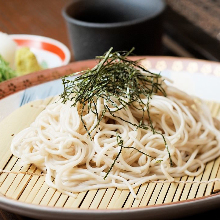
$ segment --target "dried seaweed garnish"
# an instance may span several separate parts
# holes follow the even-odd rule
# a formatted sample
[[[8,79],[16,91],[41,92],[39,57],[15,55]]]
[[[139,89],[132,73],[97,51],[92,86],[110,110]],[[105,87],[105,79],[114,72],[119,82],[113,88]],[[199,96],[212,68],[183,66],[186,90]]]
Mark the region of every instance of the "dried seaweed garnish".
[[[62,102],[64,103],[68,100],[73,102],[72,106],[74,106],[78,103],[80,103],[82,107],[80,115],[84,127],[91,139],[91,133],[99,124],[107,112],[123,121],[135,126],[136,128],[149,129],[154,133],[160,134],[162,137],[170,159],[170,163],[172,166],[172,159],[164,135],[160,132],[155,130],[150,115],[149,104],[153,94],[160,94],[166,97],[166,93],[162,85],[161,75],[151,72],[139,64],[141,60],[136,60],[136,61],[128,59],[128,56],[132,54],[133,49],[128,52],[112,52],[113,48],[111,48],[102,56],[97,57],[99,63],[93,68],[69,75],[72,76],[80,73],[82,74],[72,80],[67,76],[62,78],[64,89],[63,93],[61,95]],[[135,124],[115,115],[116,112],[130,105],[135,108],[143,112],[142,117],[139,123]],[[96,125],[92,129],[88,129],[83,119],[83,113],[87,108],[87,112],[91,111],[96,115],[97,121]],[[98,114],[96,102],[100,98],[105,99],[107,103],[114,107],[116,109],[112,111],[106,103],[100,115]],[[110,168],[105,177],[105,179],[113,167],[121,152],[123,147],[123,141],[117,135],[118,145],[121,149],[115,158]],[[149,124],[143,124],[144,115],[147,110]],[[143,103],[142,99],[144,95],[147,98],[147,103]],[[140,153],[144,153],[137,149]]]

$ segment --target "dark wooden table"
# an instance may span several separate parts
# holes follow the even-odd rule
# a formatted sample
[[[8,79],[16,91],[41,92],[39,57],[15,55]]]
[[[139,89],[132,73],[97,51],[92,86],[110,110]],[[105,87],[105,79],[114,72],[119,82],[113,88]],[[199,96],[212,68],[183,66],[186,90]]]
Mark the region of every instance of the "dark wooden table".
[[[167,55],[185,57],[190,57],[211,60],[220,61],[220,1],[216,0],[192,0],[167,0],[168,7],[167,7],[164,24],[163,47],[164,45],[163,55]],[[63,43],[70,48],[65,23],[61,13],[62,8],[72,0],[0,0],[0,31],[10,34],[28,34],[39,35],[53,38]],[[1,210],[0,211],[0,219],[8,220],[12,220],[16,219],[21,220],[30,220],[30,218],[25,217]],[[211,210],[211,211],[187,217],[187,219],[206,218],[215,218],[218,216],[219,210]]]
[[[10,34],[30,34],[43,36],[52,38],[57,40],[63,43],[68,47],[70,47],[69,43],[66,29],[65,22],[61,14],[62,8],[67,4],[71,2],[71,0],[10,0],[0,0],[0,31]]]

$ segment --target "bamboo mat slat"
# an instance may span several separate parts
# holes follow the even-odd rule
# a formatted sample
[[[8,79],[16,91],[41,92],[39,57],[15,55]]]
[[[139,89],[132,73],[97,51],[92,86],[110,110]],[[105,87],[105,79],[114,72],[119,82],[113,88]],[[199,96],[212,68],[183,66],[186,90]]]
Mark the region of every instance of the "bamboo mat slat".
[[[82,202],[80,208],[83,209],[88,209],[89,208],[91,203],[92,203],[93,199],[95,196],[97,192],[97,190],[90,190],[87,194],[85,198]]]
[[[148,203],[150,199],[156,185],[156,183],[149,183],[147,188],[145,192],[139,205],[139,207],[142,207],[148,205]],[[140,196],[141,198],[141,195]]]
[[[209,162],[206,166],[206,168],[202,178],[202,181],[204,181],[210,178],[210,174],[211,174],[214,163],[214,161]],[[198,187],[197,191],[196,198],[202,197],[203,196],[207,186],[207,184],[203,183],[201,183]]]
[[[83,200],[86,196],[88,192],[80,192],[77,197],[74,201],[71,207],[74,208],[78,208],[82,202]]]
[[[12,197],[10,198],[14,197],[16,198],[16,197],[15,193],[14,193],[18,186],[22,185],[22,183],[21,182],[24,176],[24,174],[14,174],[14,177],[13,182],[11,178],[12,183],[8,189],[6,194],[4,194],[8,197]],[[28,171],[28,170],[30,166],[31,165],[27,165],[23,167],[20,169],[15,171],[25,172]]]
[[[44,205],[44,206],[48,205],[48,203],[52,200],[48,200],[48,198],[52,198],[54,195],[56,191],[56,190],[52,188],[48,188],[47,192],[46,193],[42,199],[40,203],[40,205]]]
[[[214,184],[214,187],[213,192],[217,192],[220,191],[220,182],[216,181]],[[220,178],[220,169],[218,169],[217,176],[217,178]]]
[[[63,194],[62,194],[57,201],[55,205],[55,207],[64,207],[65,204],[68,198],[68,196]]]
[[[11,197],[11,198],[16,199],[18,199],[24,190],[30,180],[32,176],[30,175],[23,174],[19,174],[17,175],[22,175],[22,179],[19,184],[18,184],[16,189],[14,191]],[[28,171],[29,173],[33,173],[35,169],[34,165],[33,167],[32,165]]]
[[[44,177],[40,177],[40,179],[39,179],[37,184],[34,189],[36,190],[32,190],[31,193],[31,194],[35,195],[32,202],[34,204],[40,204],[41,201],[46,193],[48,189],[48,187],[46,183],[44,181]]]
[[[111,197],[111,199],[107,207],[107,209],[113,209],[115,204],[120,197],[120,196],[122,192],[121,190],[117,189],[116,189],[113,195],[108,195],[108,199],[110,199]],[[107,192],[109,192],[108,190]]]
[[[134,201],[134,198],[130,193],[124,205],[124,208],[130,208],[132,205]],[[134,190],[134,191],[137,196],[138,191],[139,193],[140,187],[136,187]]]
[[[141,185],[137,194],[137,198],[134,199],[132,205],[132,207],[139,207],[139,205],[142,200],[142,199],[147,187],[148,187],[149,184],[145,184]]]
[[[170,183],[170,186],[167,192],[166,196],[164,200],[164,203],[168,203],[172,202],[175,194],[177,195],[176,192],[179,185],[178,183]],[[179,179],[181,178],[176,178],[177,181],[181,180]]]
[[[146,203],[149,205],[154,205],[156,202],[158,195],[160,195],[161,190],[163,186],[163,183],[157,183],[150,197],[148,202]]]
[[[9,173],[11,174],[7,174],[5,177],[5,179],[4,179],[0,188],[0,194],[1,192],[4,196],[7,192],[9,186],[10,188],[10,186],[12,182],[14,177],[15,179],[16,175],[17,174]],[[10,161],[7,167],[11,167],[11,171],[19,171],[19,170],[15,168],[14,164],[16,164],[16,163],[18,159],[17,159],[13,157]]]
[[[192,184],[193,183],[185,183],[185,184],[183,188],[183,192],[182,190],[181,196],[179,200],[179,201],[183,201],[187,199],[189,191],[190,191]],[[192,182],[194,179],[194,177],[189,177],[188,176],[187,181]]]
[[[45,204],[46,202],[47,200],[48,206],[52,206],[51,207],[55,206],[56,203],[61,195],[61,193],[55,190],[55,192],[52,197],[53,198],[48,199],[48,197],[45,197]]]
[[[38,200],[38,198],[36,197],[40,196],[39,194],[39,190],[40,190],[44,183],[44,177],[42,176],[41,175],[35,183],[34,186],[31,190],[32,191],[27,192],[28,196],[27,194],[25,202],[30,203],[37,204],[36,200]]]
[[[183,183],[179,183],[177,186],[176,191],[174,195],[174,197],[172,201],[175,202],[180,201],[180,198],[183,192],[183,191],[185,184]],[[182,181],[186,181],[187,179],[187,177],[185,176],[179,179]],[[175,190],[174,188],[173,191]]]
[[[12,161],[10,164],[9,161],[5,167],[6,170],[11,170],[16,162],[17,160],[17,158],[13,157],[12,158],[10,161],[12,160]],[[2,173],[0,176],[0,186],[2,186],[3,185],[5,180],[9,174],[7,173]],[[0,187],[0,191],[1,193],[1,189]]]
[[[32,199],[30,198],[34,195],[30,196],[32,195],[29,195],[31,191],[35,186],[37,182],[40,177],[41,176],[35,175],[33,175],[27,184],[27,185],[21,195],[19,199],[19,201],[25,202],[28,196],[30,201]],[[38,169],[34,171],[34,174],[38,174],[40,175],[41,173],[42,172]]]
[[[103,198],[101,201],[100,205],[99,205],[98,209],[106,209],[109,203],[109,202],[112,197],[112,196],[116,190],[114,188],[111,188],[107,189]]]
[[[122,190],[122,191],[119,198],[118,199],[115,203],[113,207],[116,208],[120,207],[121,208],[122,208],[130,193],[129,190]]]
[[[55,100],[50,98],[46,100],[41,100],[25,105],[13,113],[7,118],[0,123],[0,131],[4,138],[0,140],[0,155],[2,159],[0,161],[0,169],[10,171],[10,173],[0,173],[0,193],[9,198],[17,199],[19,201],[40,205],[55,207],[61,207],[75,209],[113,209],[142,207],[170,203],[179,201],[183,201],[209,195],[220,190],[220,181],[205,183],[209,180],[216,178],[220,178],[220,171],[219,167],[220,163],[220,158],[217,159],[206,164],[204,172],[195,177],[190,177],[186,176],[179,178],[175,178],[175,182],[170,183],[166,181],[162,182],[154,182],[146,183],[134,189],[137,198],[133,197],[129,190],[122,190],[114,188],[92,190],[78,193],[75,197],[70,197],[48,186],[45,182],[45,175],[33,165],[28,165],[22,166],[21,161],[12,155],[10,151],[10,144],[14,134],[28,126],[33,122],[39,113],[50,103]],[[212,112],[212,115],[220,119],[220,104],[208,101],[208,105]],[[17,117],[21,118],[21,123],[15,125],[14,122]]]
[[[216,176],[219,169],[220,161],[220,157],[216,159],[214,165],[214,166],[211,173],[210,179],[214,179]],[[214,183],[209,183],[207,186],[206,190],[205,195],[209,195],[211,194],[213,189]]]
[[[103,197],[106,191],[106,189],[99,189],[95,197],[90,206],[90,209],[96,209],[99,207],[99,203],[100,204]]]
[[[193,183],[188,194],[187,200],[188,199],[192,199],[196,197],[197,190],[200,184],[199,183]],[[195,176],[194,180],[196,182],[199,181],[197,182],[201,181],[203,174],[202,172],[201,174],[199,174],[196,178]]]
[[[67,201],[64,206],[66,208],[71,208],[73,203],[75,199],[74,197],[69,197],[67,200]]]
[[[164,202],[164,198],[165,200],[168,190],[169,192],[170,183],[162,183],[161,191],[157,199],[156,203],[159,204],[163,204]]]

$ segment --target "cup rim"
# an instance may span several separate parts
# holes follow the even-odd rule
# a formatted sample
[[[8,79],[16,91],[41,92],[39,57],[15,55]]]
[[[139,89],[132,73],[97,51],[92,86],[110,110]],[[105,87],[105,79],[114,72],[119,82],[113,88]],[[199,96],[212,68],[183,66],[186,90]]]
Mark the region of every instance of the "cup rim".
[[[110,28],[126,26],[134,25],[145,21],[150,20],[155,17],[159,15],[164,11],[166,6],[165,1],[166,0],[153,0],[153,2],[157,2],[160,3],[160,7],[161,7],[156,13],[152,13],[152,15],[148,16],[143,16],[143,17],[127,21],[118,22],[104,23],[88,22],[79,20],[75,18],[69,16],[67,12],[67,9],[75,3],[80,1],[82,0],[76,0],[66,5],[62,10],[62,14],[66,21],[73,23],[77,25],[86,27],[103,28]]]

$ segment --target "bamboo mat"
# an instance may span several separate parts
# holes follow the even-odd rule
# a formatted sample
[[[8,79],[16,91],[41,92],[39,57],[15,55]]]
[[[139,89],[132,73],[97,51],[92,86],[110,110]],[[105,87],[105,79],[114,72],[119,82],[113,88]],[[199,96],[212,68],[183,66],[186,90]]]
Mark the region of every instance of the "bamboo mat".
[[[0,169],[4,171],[0,173],[0,194],[9,198],[28,203],[53,207],[60,207],[76,209],[76,208],[85,209],[114,209],[127,208],[144,207],[152,205],[164,204],[192,199],[210,195],[220,190],[220,184],[218,181],[214,182],[213,179],[220,177],[219,164],[220,166],[220,158],[217,159],[208,163],[207,164],[203,173],[196,177],[191,177],[185,176],[181,178],[176,178],[175,182],[159,181],[147,183],[140,186],[135,189],[137,196],[135,200],[128,190],[121,190],[114,188],[92,190],[78,193],[76,198],[70,197],[52,188],[48,187],[44,180],[45,178],[43,173],[33,165],[21,166],[19,159],[12,155],[10,148],[10,144],[13,136],[21,130],[29,126],[35,119],[40,112],[53,100],[50,98],[45,100],[40,100],[32,102],[23,106],[14,112],[0,123]],[[212,102],[207,102],[210,108],[213,116],[220,118],[220,104]]]

